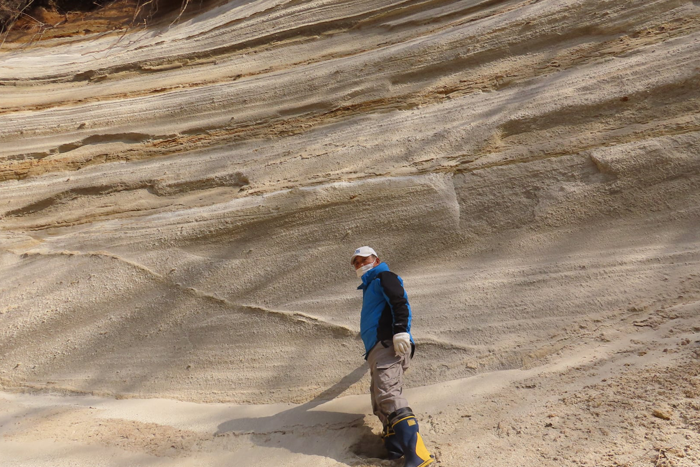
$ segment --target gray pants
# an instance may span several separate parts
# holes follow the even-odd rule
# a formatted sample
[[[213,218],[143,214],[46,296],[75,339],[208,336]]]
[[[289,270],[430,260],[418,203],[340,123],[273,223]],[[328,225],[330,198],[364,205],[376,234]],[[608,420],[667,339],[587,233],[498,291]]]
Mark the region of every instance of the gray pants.
[[[408,402],[402,394],[403,390],[403,374],[408,369],[410,361],[410,353],[404,356],[396,357],[392,342],[386,341],[389,347],[385,348],[380,341],[373,347],[368,356],[368,362],[370,369],[371,379],[370,392],[373,411],[385,427],[388,422],[388,415],[401,408],[408,407]]]

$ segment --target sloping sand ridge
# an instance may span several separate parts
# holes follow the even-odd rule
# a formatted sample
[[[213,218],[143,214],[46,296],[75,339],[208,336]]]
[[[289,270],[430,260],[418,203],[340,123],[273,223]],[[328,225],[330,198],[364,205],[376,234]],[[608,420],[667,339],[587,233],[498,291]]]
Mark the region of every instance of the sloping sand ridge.
[[[422,420],[421,430],[443,466],[699,466],[700,462],[700,5],[699,1],[604,1],[231,1],[170,26],[54,38],[32,44],[7,42],[0,49],[0,355],[0,438],[3,465],[261,465],[396,465],[376,459],[378,423],[369,413],[368,381],[358,336],[360,296],[348,258],[353,248],[369,243],[404,278],[412,305],[418,351],[408,375],[409,399]]]

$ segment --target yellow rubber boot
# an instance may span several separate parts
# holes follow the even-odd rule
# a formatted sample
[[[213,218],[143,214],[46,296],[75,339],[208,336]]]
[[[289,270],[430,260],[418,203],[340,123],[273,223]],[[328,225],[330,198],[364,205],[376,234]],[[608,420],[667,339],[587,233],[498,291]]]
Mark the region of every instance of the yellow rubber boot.
[[[419,427],[415,416],[409,407],[398,410],[391,415],[390,422],[390,426],[394,431],[397,440],[400,444],[404,453],[405,461],[404,467],[425,467],[435,462],[434,458],[427,449],[419,432]]]
[[[398,459],[403,457],[403,450],[393,429],[388,426],[383,429],[382,438],[385,447],[387,451],[387,459],[391,460]]]

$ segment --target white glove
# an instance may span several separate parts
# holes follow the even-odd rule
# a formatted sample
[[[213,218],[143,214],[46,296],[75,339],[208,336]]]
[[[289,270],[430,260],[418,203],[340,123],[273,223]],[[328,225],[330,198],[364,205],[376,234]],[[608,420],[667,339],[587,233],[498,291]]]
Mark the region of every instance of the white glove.
[[[393,343],[396,356],[403,356],[407,354],[411,348],[411,342],[409,333],[404,332],[402,333],[398,333],[393,336]]]

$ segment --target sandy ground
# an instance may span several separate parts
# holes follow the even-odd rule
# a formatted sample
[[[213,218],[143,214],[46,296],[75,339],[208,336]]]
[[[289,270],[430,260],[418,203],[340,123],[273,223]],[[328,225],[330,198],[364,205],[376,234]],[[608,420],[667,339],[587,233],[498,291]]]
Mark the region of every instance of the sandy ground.
[[[577,344],[565,348],[533,369],[502,370],[406,391],[413,405],[421,408],[422,432],[442,465],[601,466],[696,466],[700,461],[700,343],[698,339],[700,302],[696,301],[652,311],[638,311],[615,323],[601,323],[583,331]],[[127,466],[132,465],[329,465],[394,466],[402,463],[381,460],[382,452],[378,441],[379,423],[368,411],[368,396],[341,396],[328,401],[322,396],[300,405],[290,404],[256,405],[206,404],[159,399],[122,399],[34,394],[0,393],[0,431],[4,465],[68,466],[81,465]]]
[[[6,41],[0,48],[0,444],[4,465],[393,465],[379,460],[378,423],[368,413],[368,379],[358,335],[360,298],[348,255],[357,246],[369,244],[404,278],[414,312],[413,333],[419,348],[406,379],[410,401],[441,464],[489,466],[698,466],[700,251],[700,3],[687,0],[321,1],[235,0],[168,26],[123,30],[102,24],[94,31],[47,35],[40,41]]]

